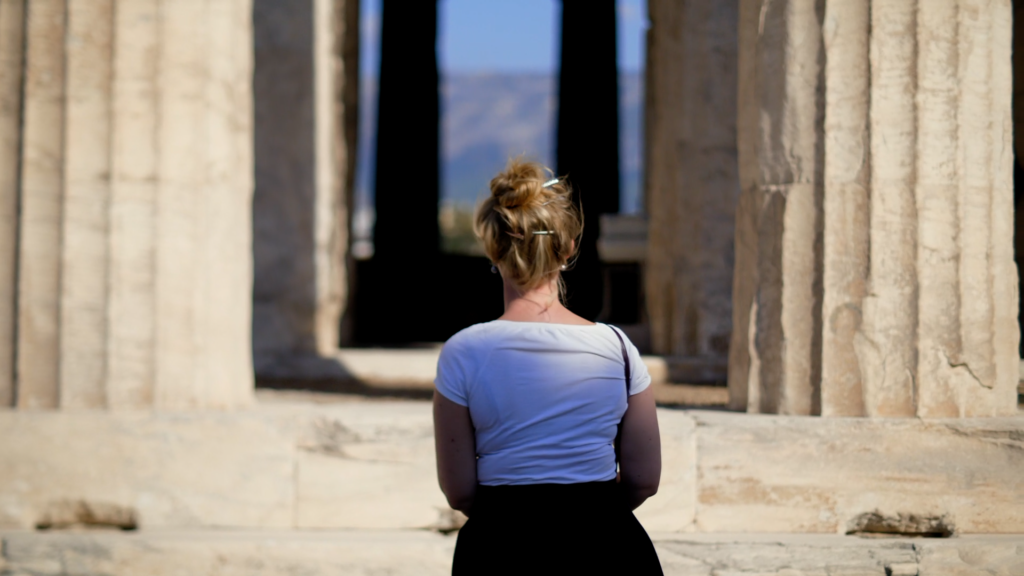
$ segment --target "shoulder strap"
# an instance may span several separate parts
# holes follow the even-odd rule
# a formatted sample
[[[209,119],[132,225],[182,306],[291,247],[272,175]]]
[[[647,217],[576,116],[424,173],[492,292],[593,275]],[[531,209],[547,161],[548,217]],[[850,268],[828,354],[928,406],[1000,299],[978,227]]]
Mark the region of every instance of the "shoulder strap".
[[[624,364],[625,381],[627,400],[629,395],[631,380],[631,369],[630,362],[626,346],[623,338],[619,331],[610,325],[609,326],[620,342],[621,352]]]
[[[627,406],[628,410],[628,404],[631,381],[631,368],[627,349],[623,337],[618,330],[610,325],[608,326],[619,340],[624,364],[625,387]],[[616,465],[620,460],[620,446],[622,430],[622,422],[621,419],[618,425],[617,432],[614,442],[614,446],[616,461]]]

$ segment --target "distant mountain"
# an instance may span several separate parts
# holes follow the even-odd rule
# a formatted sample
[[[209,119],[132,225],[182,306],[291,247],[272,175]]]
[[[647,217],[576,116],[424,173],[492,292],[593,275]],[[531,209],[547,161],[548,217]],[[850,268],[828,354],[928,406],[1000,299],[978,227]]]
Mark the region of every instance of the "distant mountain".
[[[441,86],[441,184],[442,203],[470,206],[487,193],[489,180],[511,156],[525,155],[555,168],[554,147],[557,106],[557,76],[533,74],[455,74],[443,76]],[[641,205],[643,81],[641,72],[620,75],[620,142],[622,194],[623,212],[637,212]],[[357,236],[372,218],[365,215],[367,208],[372,209],[376,117],[377,83],[375,78],[364,78],[361,90],[360,146],[357,170],[357,213]]]
[[[488,182],[510,157],[523,155],[554,167],[554,136],[557,101],[557,78],[549,75],[523,75],[450,75],[443,78],[441,89],[442,114],[441,125],[442,164],[441,169],[442,197],[444,201],[462,204],[475,204],[477,197],[488,194]]]

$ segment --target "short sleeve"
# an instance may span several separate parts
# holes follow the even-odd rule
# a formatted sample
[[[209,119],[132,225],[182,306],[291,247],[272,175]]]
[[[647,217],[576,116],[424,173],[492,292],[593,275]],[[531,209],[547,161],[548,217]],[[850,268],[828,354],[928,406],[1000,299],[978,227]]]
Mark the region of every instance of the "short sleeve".
[[[435,388],[444,397],[461,406],[468,407],[467,381],[463,355],[454,343],[449,342],[442,348],[438,362],[435,380]]]
[[[643,391],[649,387],[651,383],[651,377],[645,364],[638,350],[627,338],[626,340],[627,354],[629,358],[631,374],[630,395],[635,395]]]

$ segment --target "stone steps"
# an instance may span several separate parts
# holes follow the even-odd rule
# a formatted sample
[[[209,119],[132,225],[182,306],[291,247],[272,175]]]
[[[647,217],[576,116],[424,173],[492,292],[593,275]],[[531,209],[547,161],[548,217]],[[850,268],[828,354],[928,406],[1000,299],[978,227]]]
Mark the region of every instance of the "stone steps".
[[[343,399],[326,395],[270,392],[248,409],[229,412],[163,413],[49,412],[0,411],[0,531],[82,523],[159,529],[200,529],[212,526],[240,529],[363,530],[444,527],[450,525],[450,510],[437,485],[430,403],[426,401]],[[1024,487],[1019,471],[1024,468],[1024,417],[941,420],[792,417],[659,408],[663,466],[660,491],[636,512],[639,519],[651,532],[774,532],[844,534],[853,531],[913,534],[946,530],[959,534],[1024,533]]]
[[[219,576],[422,575],[449,574],[456,537],[425,530],[375,530],[328,531],[203,529],[197,530],[14,532],[0,532],[0,574],[7,576],[196,576],[214,574]],[[1024,535],[979,535],[946,539],[865,538],[831,535],[770,534],[699,534],[657,533],[652,535],[667,576],[963,576],[969,575],[1018,576],[1024,573]]]

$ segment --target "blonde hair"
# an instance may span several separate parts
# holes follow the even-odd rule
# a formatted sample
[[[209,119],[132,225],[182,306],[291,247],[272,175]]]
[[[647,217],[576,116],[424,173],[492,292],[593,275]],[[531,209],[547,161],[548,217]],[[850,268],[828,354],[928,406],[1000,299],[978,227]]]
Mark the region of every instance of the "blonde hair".
[[[551,171],[538,163],[512,158],[504,169],[490,181],[490,196],[481,203],[476,212],[474,231],[483,244],[485,253],[502,271],[503,277],[509,280],[521,291],[530,290],[557,279],[560,296],[564,290],[560,274],[561,266],[570,264],[576,252],[583,225],[582,216],[571,200],[571,187],[562,179],[548,180]]]

